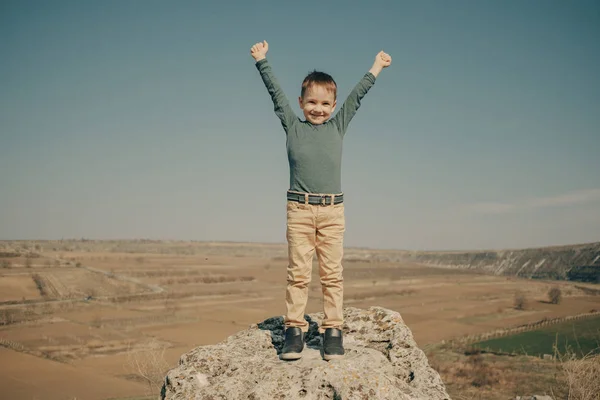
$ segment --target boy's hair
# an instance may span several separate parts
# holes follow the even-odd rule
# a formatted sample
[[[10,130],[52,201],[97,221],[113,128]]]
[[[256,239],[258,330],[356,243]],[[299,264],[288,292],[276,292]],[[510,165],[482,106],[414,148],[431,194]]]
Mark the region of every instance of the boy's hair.
[[[322,86],[326,89],[333,92],[335,100],[337,97],[337,85],[333,78],[327,73],[321,72],[315,70],[306,76],[302,84],[301,93],[301,97],[304,98],[305,93],[307,89],[313,85],[318,85]]]

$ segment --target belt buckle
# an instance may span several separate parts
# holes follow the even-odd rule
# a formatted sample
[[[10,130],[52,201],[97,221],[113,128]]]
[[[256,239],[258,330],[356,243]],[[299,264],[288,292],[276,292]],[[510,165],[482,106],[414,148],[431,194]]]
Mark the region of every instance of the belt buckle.
[[[320,205],[324,206],[328,205],[325,203],[327,199],[328,198],[331,196],[327,196],[323,195],[322,197],[321,195],[320,201]]]

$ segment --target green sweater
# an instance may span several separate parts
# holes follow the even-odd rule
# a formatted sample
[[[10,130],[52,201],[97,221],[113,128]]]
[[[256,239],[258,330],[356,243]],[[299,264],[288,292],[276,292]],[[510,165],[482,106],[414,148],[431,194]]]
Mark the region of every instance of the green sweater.
[[[279,118],[286,133],[287,141],[287,150],[290,175],[289,190],[308,193],[323,194],[342,194],[341,183],[342,142],[348,126],[359,107],[362,99],[375,82],[375,76],[368,71],[349,95],[342,106],[334,117],[319,125],[314,125],[307,121],[300,120],[294,112],[276,79],[266,58],[257,62],[256,66],[273,101],[275,113]]]

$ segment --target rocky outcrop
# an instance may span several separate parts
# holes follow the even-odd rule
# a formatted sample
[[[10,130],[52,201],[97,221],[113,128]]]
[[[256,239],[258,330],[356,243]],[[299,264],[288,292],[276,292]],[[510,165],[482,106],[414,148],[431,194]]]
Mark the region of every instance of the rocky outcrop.
[[[584,274],[586,278],[590,273],[586,270],[591,270],[593,274],[596,269],[600,268],[600,242],[588,244],[512,250],[453,252],[406,252],[403,257],[404,259],[430,266],[456,268],[474,270],[497,275],[507,275],[541,279],[569,279],[569,274],[571,270],[571,277]]]
[[[399,313],[379,307],[373,307],[366,310],[345,307],[344,342],[346,354],[342,360],[324,361],[321,356],[321,340],[317,329],[323,317],[322,313],[309,314],[306,318],[310,325],[303,357],[296,361],[281,361],[278,356],[283,345],[283,317],[270,318],[230,337],[218,344],[198,347],[183,355],[177,367],[167,373],[160,397],[165,400],[272,399],[341,399],[345,400],[364,399],[421,399],[433,400],[450,399],[438,373],[429,366],[426,356],[417,346],[410,330],[404,323]]]

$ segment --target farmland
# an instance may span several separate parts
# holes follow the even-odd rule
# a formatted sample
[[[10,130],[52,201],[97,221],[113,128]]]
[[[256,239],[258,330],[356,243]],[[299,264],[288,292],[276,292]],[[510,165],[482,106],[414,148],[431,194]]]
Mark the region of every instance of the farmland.
[[[473,347],[500,353],[534,355],[540,356],[544,354],[554,355],[555,349],[561,353],[570,351],[579,357],[600,352],[600,316],[576,321],[568,321],[551,326],[532,331],[474,343]]]
[[[85,399],[124,398],[156,394],[166,370],[177,363],[179,356],[196,346],[216,343],[252,324],[283,313],[286,275],[285,245],[171,242],[68,242],[5,242],[0,264],[0,381],[8,398]],[[382,251],[377,260],[369,260],[364,249],[348,249],[344,263],[345,305],[362,308],[376,305],[399,311],[421,347],[432,348],[441,342],[542,320],[600,310],[600,297],[595,295],[596,285],[567,282],[553,282],[512,277],[487,275],[475,271],[423,266],[410,261],[385,261],[390,254]],[[307,312],[321,311],[322,301],[315,262]],[[564,296],[558,305],[547,302],[547,291],[556,284]],[[522,309],[515,309],[514,302],[516,292],[525,294],[528,304]]]

